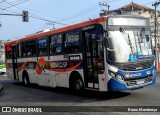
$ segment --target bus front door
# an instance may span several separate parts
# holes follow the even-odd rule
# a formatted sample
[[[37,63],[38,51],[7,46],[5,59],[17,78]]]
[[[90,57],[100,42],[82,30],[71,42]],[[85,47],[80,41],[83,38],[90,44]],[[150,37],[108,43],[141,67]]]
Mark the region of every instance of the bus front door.
[[[83,41],[84,46],[83,44],[84,47],[82,48],[84,48],[83,53],[84,51],[83,55],[84,54],[83,58],[84,60],[84,76],[85,84],[86,88],[93,88],[97,89],[98,87],[98,75],[97,64],[98,48],[98,44],[95,36],[93,35],[94,31],[87,31],[82,34],[83,38],[84,43]]]
[[[12,46],[12,62],[13,72],[14,80],[19,80],[18,76],[18,72],[17,61],[17,45],[13,45],[15,46]]]

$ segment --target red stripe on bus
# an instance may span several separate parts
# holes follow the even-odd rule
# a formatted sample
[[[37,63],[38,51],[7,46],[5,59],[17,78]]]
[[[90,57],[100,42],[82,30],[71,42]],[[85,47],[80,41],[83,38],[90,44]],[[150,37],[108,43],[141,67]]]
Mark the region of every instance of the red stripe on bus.
[[[64,69],[49,69],[50,71],[61,72],[66,72],[71,71],[79,67],[82,62],[83,61],[80,62],[76,65],[72,67]],[[24,67],[30,62],[26,62],[24,63],[18,68],[18,72],[19,72],[24,69]],[[37,73],[37,70],[36,69],[37,69],[38,63],[36,64],[36,68],[35,70],[36,70],[37,74],[41,74],[42,70],[41,72],[38,71]]]
[[[24,63],[18,68],[18,72],[20,72],[22,69],[23,71],[23,69],[26,65],[26,64],[30,62],[26,62]]]

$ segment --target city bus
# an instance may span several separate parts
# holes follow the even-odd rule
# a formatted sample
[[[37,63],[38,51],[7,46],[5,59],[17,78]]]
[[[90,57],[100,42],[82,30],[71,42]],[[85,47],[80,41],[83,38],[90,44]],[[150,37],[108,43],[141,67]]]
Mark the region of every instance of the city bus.
[[[132,90],[152,85],[156,82],[156,77],[154,64],[155,58],[153,54],[151,35],[150,27],[148,19],[140,16],[132,15],[113,15],[111,16],[107,16],[101,17],[65,27],[44,32],[37,33],[11,42],[5,43],[7,76],[12,79],[17,81],[22,82],[27,85],[31,83],[36,84],[42,86],[55,88],[56,87],[62,87],[74,89],[75,91],[79,91],[85,89],[100,91],[117,91]]]
[[[2,74],[6,73],[6,69],[5,60],[5,52],[4,41],[2,40],[0,40],[0,74]]]

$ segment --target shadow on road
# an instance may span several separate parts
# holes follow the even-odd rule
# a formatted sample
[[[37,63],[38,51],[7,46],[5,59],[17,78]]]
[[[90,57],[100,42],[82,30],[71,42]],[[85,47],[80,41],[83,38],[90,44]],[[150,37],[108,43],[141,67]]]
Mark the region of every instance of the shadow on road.
[[[40,89],[38,90],[53,92],[59,94],[68,95],[68,96],[70,95],[80,97],[87,99],[105,100],[109,100],[123,97],[131,95],[132,94],[128,91],[129,92],[102,92],[90,90],[85,90],[81,92],[75,92],[68,88],[63,88],[59,87],[55,88],[51,88],[47,87],[39,86],[35,84],[31,84],[28,86],[27,86],[22,83],[17,82],[14,84],[22,87],[25,87],[33,89]]]

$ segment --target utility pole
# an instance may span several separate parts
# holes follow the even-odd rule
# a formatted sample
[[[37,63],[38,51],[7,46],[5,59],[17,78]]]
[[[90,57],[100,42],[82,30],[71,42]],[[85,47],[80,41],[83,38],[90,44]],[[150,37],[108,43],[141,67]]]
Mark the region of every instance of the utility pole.
[[[155,67],[157,71],[158,69],[158,53],[157,40],[157,30],[158,32],[157,27],[157,16],[156,11],[157,13],[157,7],[159,6],[160,2],[156,2],[153,4],[151,5],[155,7],[155,32],[154,30],[155,36],[155,59],[156,57],[155,62]]]
[[[102,13],[100,13],[100,16],[104,16],[108,14],[109,14],[109,10],[110,6],[105,2],[101,3],[100,1],[99,4],[101,7],[103,7],[107,7],[104,9],[102,8],[102,11],[101,9]]]
[[[55,24],[53,22],[49,22],[45,24],[50,25],[54,26],[53,27],[52,29],[55,29]]]

